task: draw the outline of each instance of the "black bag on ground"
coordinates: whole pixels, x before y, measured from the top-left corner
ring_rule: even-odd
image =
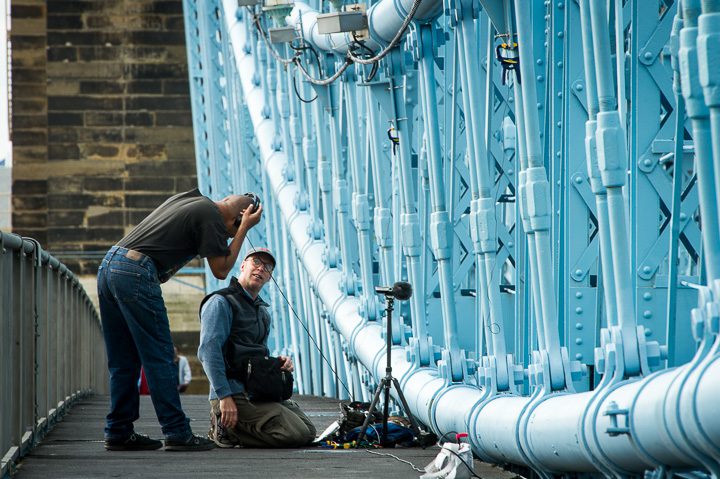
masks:
[[[281,360],[275,357],[254,356],[241,359],[240,379],[244,384],[246,392],[250,400],[261,402],[280,402],[288,399],[292,396],[294,379],[292,373],[281,369]]]

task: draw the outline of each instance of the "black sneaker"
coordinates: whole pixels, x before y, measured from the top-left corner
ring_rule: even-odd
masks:
[[[233,448],[239,444],[235,443],[226,433],[224,428],[220,427],[219,428],[210,430],[208,437],[214,442],[217,447],[222,448]]]
[[[170,439],[165,439],[165,451],[203,451],[212,449],[216,447],[216,444],[211,440],[207,438],[192,434],[189,438],[184,440]]]
[[[161,441],[152,439],[145,435],[134,433],[129,436],[129,437],[121,439],[106,439],[104,443],[105,449],[112,451],[129,451],[152,450],[156,450],[162,447],[164,445]]]

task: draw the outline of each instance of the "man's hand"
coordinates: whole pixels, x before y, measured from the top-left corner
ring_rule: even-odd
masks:
[[[220,405],[221,417],[220,421],[222,426],[226,428],[233,428],[237,423],[238,418],[237,413],[237,408],[234,400],[232,396],[227,396],[227,397],[220,399]]]
[[[282,360],[281,369],[292,373],[294,371],[294,367],[293,362],[291,358],[286,356],[278,356],[278,358],[281,362]]]
[[[261,203],[254,211],[250,211],[249,207],[244,210],[242,214],[242,219],[240,225],[238,229],[238,233],[243,229],[245,233],[260,222],[261,216],[264,208]]]

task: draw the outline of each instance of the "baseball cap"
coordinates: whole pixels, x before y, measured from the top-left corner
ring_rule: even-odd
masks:
[[[258,254],[262,254],[266,255],[270,257],[274,266],[276,266],[277,262],[273,254],[270,249],[262,247],[258,247],[256,248],[252,248],[245,254],[244,260],[253,255]]]

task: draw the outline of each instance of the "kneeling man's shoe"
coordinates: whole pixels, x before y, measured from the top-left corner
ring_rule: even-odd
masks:
[[[104,445],[105,449],[113,451],[128,451],[155,450],[161,448],[163,445],[161,441],[152,439],[145,435],[134,433],[126,438],[116,439],[109,438],[105,440]]]
[[[186,439],[165,439],[165,451],[203,451],[212,449],[216,447],[215,443],[211,440],[197,435],[192,434]]]
[[[232,448],[238,445],[226,434],[222,428],[212,431],[212,429],[208,437],[215,443],[217,447],[222,448]]]

